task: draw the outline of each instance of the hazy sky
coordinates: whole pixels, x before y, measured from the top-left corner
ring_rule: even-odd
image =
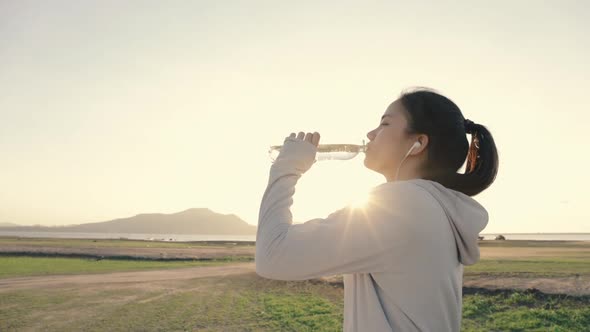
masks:
[[[414,86],[431,86],[457,102],[465,117],[484,125],[493,133],[499,152],[500,168],[495,184],[474,198],[487,208],[491,219],[485,232],[590,232],[588,150],[590,66],[589,9],[588,1],[464,1],[460,2],[358,1],[46,1],[0,0],[0,222],[52,225],[102,221],[144,213],[172,213],[195,207],[207,207],[217,212],[234,214],[256,225],[260,200],[267,184],[270,161],[267,153],[269,145],[280,144],[291,131],[319,131],[324,143],[359,143],[379,122],[380,116],[403,89]],[[386,179],[364,168],[362,155],[350,161],[321,161],[300,179],[294,199],[293,214],[297,222],[325,216]]]

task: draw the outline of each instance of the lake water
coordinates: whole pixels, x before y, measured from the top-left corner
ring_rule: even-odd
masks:
[[[39,238],[80,238],[103,239],[117,239],[122,238],[138,240],[188,241],[255,241],[256,235],[206,235],[184,234],[156,234],[134,233],[93,233],[71,232],[28,232],[6,231],[0,231],[0,236],[13,236]],[[533,240],[556,241],[590,241],[590,233],[508,233],[500,233],[508,240]],[[499,233],[493,233],[485,234],[479,234],[484,237],[484,240],[493,240]]]
[[[496,236],[500,234],[504,236],[508,240],[532,240],[555,241],[590,241],[590,233],[493,233],[495,234],[489,233],[491,234],[480,234],[480,236],[484,236],[484,240],[494,240]]]

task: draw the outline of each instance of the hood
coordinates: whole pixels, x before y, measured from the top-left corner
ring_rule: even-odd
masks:
[[[412,179],[411,181],[430,192],[435,199],[440,203],[446,214],[454,236],[460,262],[464,265],[471,265],[476,263],[480,257],[478,242],[479,233],[485,228],[488,222],[488,213],[484,207],[471,197],[458,191],[450,189],[437,182],[423,179]]]

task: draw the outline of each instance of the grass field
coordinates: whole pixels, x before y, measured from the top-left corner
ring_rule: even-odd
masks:
[[[115,286],[99,285],[92,287],[66,287],[57,289],[25,290],[2,293],[0,300],[0,330],[89,331],[325,331],[341,331],[343,318],[343,289],[326,283],[309,281],[291,282],[263,279],[254,274],[196,279],[172,283],[160,282],[143,285],[124,284]],[[500,293],[464,294],[462,331],[582,331],[590,325],[590,299],[548,295],[526,292],[498,292]]]
[[[80,331],[342,331],[343,313],[343,285],[317,280],[290,282],[264,279],[253,273],[246,274],[133,283],[127,282],[91,284],[66,284],[55,287],[5,289],[0,292],[0,331]],[[537,291],[493,290],[464,288],[462,331],[588,331],[590,324],[590,296],[548,295]],[[505,276],[529,279],[577,276],[586,280],[590,275],[590,243],[519,241],[484,241],[480,244],[482,258],[479,263],[465,268],[465,278],[495,276],[500,283]],[[160,261],[0,256],[0,278],[35,275],[105,273],[119,271],[170,269],[198,266],[222,265],[233,260],[205,261]],[[191,248],[195,246],[211,247],[219,244],[110,240],[46,240],[32,239],[33,245],[52,246],[66,245],[83,247],[97,243],[106,248],[157,245]]]
[[[77,258],[47,257],[0,256],[0,278],[4,278],[28,276],[71,274],[102,273],[121,271],[129,271],[179,268],[201,266],[210,266],[237,262],[231,259],[223,260],[201,261],[158,261],[136,260],[113,260],[107,259],[101,260]]]

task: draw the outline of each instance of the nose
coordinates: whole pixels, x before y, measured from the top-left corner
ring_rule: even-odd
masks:
[[[367,138],[371,141],[373,140],[375,136],[374,131],[374,130],[371,131],[367,133]]]

